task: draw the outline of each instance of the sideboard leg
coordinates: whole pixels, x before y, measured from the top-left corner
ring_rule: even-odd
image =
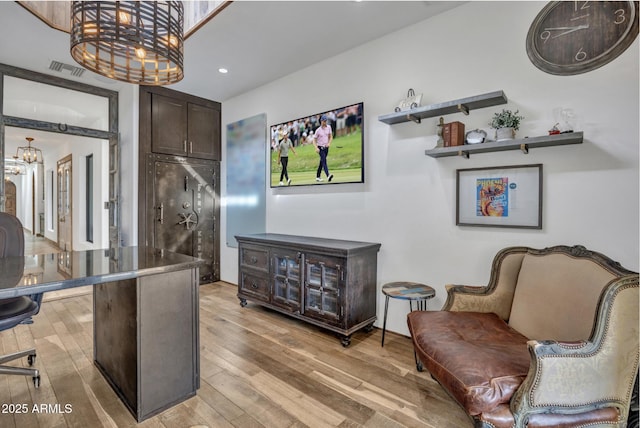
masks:
[[[348,347],[350,344],[351,340],[351,336],[350,335],[348,336],[342,336],[341,339],[341,343],[343,347]]]
[[[240,306],[243,307],[245,307],[247,304],[247,300],[243,298],[239,298],[240,302]]]

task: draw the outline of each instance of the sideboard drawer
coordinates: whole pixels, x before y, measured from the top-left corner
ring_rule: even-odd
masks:
[[[239,284],[241,292],[252,295],[255,298],[265,301],[269,302],[269,282],[268,278],[255,275],[245,272],[241,272],[240,284]]]
[[[266,271],[268,271],[268,267],[269,255],[267,249],[261,248],[242,247],[240,260],[241,266],[246,266]]]

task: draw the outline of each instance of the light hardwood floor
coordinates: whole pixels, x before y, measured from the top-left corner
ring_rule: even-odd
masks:
[[[137,425],[150,428],[225,427],[411,427],[457,428],[473,426],[469,419],[427,372],[416,372],[410,338],[387,332],[384,349],[380,346],[381,330],[375,328],[371,333],[357,332],[348,348],[343,348],[334,334],[249,303],[246,308],[241,308],[236,297],[236,286],[219,282],[200,286],[201,387],[195,397]],[[0,427],[136,427],[134,420],[92,363],[92,295],[83,295],[45,302],[31,325],[23,325],[0,333],[0,353],[8,353],[35,345],[38,353],[35,365],[41,370],[42,386],[36,390],[29,377],[0,375]]]
[[[29,231],[25,231],[25,256],[39,255],[44,254],[49,254],[61,252],[60,248],[53,242],[41,237],[34,235]],[[90,294],[92,290],[90,285],[86,287],[81,287],[47,293],[43,296],[43,300],[46,301],[56,300],[62,298],[87,294]]]

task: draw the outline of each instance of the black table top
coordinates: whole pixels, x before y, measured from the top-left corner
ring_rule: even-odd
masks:
[[[120,280],[198,267],[204,261],[198,258],[143,246],[138,246],[117,248],[112,250],[107,249],[66,252],[42,255],[0,258],[0,299],[40,293]]]

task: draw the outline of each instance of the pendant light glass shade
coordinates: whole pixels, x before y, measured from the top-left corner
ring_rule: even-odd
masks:
[[[143,85],[165,85],[180,81],[183,77],[183,30],[184,14],[182,1],[72,1],[71,12],[71,54],[75,61],[87,69],[116,80]]]

